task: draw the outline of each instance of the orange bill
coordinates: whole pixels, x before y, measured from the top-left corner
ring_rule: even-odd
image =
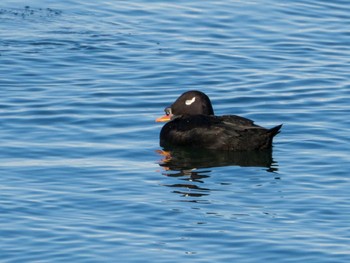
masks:
[[[170,115],[165,115],[156,119],[156,122],[163,122],[170,121],[171,117]]]

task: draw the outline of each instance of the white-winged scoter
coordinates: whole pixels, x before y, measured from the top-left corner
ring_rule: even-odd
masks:
[[[215,116],[210,99],[207,95],[202,92],[193,90],[184,93],[169,107],[165,109],[166,115],[157,119],[156,122],[169,121],[163,127],[160,133],[160,146],[166,148],[175,147],[198,148],[216,150],[243,151],[259,150],[271,148],[273,138],[279,131],[282,125],[269,129],[256,125],[252,120],[242,117],[234,115]]]

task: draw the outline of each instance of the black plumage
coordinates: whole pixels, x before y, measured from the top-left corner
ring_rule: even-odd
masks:
[[[171,121],[164,125],[160,133],[160,146],[167,148],[176,147],[199,148],[215,150],[244,151],[268,149],[271,148],[273,137],[280,132],[281,124],[271,129],[267,129],[257,125],[251,120],[246,118],[234,115],[215,116],[210,100],[207,95],[199,91],[188,91],[183,94],[169,107],[165,109],[167,116]]]

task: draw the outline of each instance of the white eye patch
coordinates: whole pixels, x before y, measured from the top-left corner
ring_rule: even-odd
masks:
[[[194,101],[195,102],[196,97],[194,97],[190,100],[186,100],[185,103],[187,106],[191,105]]]

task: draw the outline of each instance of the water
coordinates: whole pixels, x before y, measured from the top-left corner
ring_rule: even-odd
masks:
[[[289,3],[271,0],[263,1],[179,1],[175,2],[153,1],[46,1],[37,0],[30,2],[4,0],[0,7],[0,222],[0,262],[190,262],[350,262],[349,134],[350,92],[349,70],[350,62],[349,1],[316,1],[300,0]],[[283,123],[282,133],[275,137],[273,151],[248,157],[240,155],[173,153],[171,158],[160,150],[158,138],[161,124],[153,122],[177,96],[190,89],[198,89],[207,93],[212,100],[216,114],[238,114],[255,120],[257,124],[269,127]]]

